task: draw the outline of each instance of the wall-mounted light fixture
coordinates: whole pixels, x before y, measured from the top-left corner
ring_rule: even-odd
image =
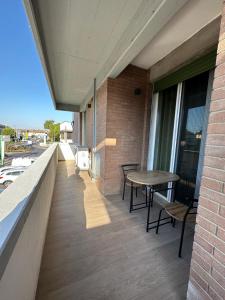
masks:
[[[141,95],[142,92],[140,88],[135,88],[134,93],[134,95],[139,96],[137,95]]]

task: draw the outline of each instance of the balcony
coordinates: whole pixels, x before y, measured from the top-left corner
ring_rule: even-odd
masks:
[[[57,148],[52,148],[31,167],[37,168],[39,163],[45,162],[44,172],[39,180],[35,190],[31,189],[30,196],[31,201],[26,203],[30,208],[25,217],[22,213],[8,233],[6,242],[2,244],[2,249],[0,258],[2,279],[0,285],[1,299],[34,299],[36,292],[36,299],[40,300],[51,299],[121,299],[149,299],[151,294],[151,299],[181,299],[185,298],[187,287],[192,247],[193,228],[186,228],[183,252],[183,258],[179,259],[177,255],[180,232],[179,223],[174,229],[169,225],[160,227],[160,234],[156,235],[154,231],[145,233],[146,209],[139,210],[130,214],[128,209],[129,192],[124,202],[121,198],[121,194],[105,197],[100,193],[85,171],[79,173],[75,170],[73,161],[60,161],[56,169]],[[7,197],[20,182],[19,181],[1,196]],[[53,187],[53,195],[50,213],[48,218],[48,213],[51,201],[50,196]],[[154,214],[157,215],[158,207],[154,204]],[[46,227],[47,231],[45,244],[44,239]],[[24,174],[24,179],[31,174]],[[41,250],[44,245],[43,256]],[[51,181],[55,178],[55,184]],[[22,218],[23,222],[17,222]]]

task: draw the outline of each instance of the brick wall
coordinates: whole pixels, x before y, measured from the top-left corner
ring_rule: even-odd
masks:
[[[149,94],[148,90],[149,86],[148,81],[149,75],[147,71],[130,65],[115,79],[108,79],[107,98],[107,121],[106,134],[107,138],[112,144],[106,145],[105,152],[105,166],[104,189],[104,194],[110,194],[119,193],[121,188],[121,170],[120,165],[126,163],[133,163],[146,164],[146,152],[141,149],[147,149],[144,144],[148,142],[148,127],[145,123],[149,121],[145,119],[149,116],[149,112],[144,111],[149,108]],[[142,91],[140,95],[135,95],[135,89],[138,88]]]
[[[208,133],[205,152],[205,158],[204,163],[203,176],[201,184],[199,205],[196,229],[194,241],[189,284],[188,291],[188,299],[225,299],[225,4],[224,6],[222,17],[220,35],[217,54],[216,68],[214,77],[213,90],[211,98],[211,102],[208,129]]]
[[[112,194],[119,193],[121,189],[121,185],[122,175],[120,165],[126,163],[138,162],[142,167],[146,168],[147,160],[150,109],[150,98],[149,71],[130,65],[115,79],[109,79],[97,90],[96,119],[96,150],[97,185],[103,194]],[[93,144],[92,135],[93,137],[93,102],[91,108],[87,108],[86,119],[86,136],[88,148],[92,148]],[[136,96],[134,92],[137,87],[141,90],[141,94]]]

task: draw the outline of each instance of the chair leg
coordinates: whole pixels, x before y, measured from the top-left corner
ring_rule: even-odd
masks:
[[[124,179],[123,189],[123,193],[122,200],[124,200],[125,192],[126,183]]]
[[[147,185],[145,188],[145,193],[146,193],[145,197],[146,207],[148,206],[148,198],[147,189]]]
[[[156,234],[158,234],[160,223],[161,219],[161,215],[163,210],[162,208],[159,213],[158,222],[157,220]]]
[[[186,219],[184,219],[184,221],[182,223],[182,227],[180,241],[179,250],[178,257],[182,258],[181,257],[182,250],[183,240],[185,227]]]
[[[137,197],[137,186],[136,188],[136,199]]]
[[[172,226],[175,227],[176,223],[176,219],[173,219],[173,221]]]
[[[150,205],[151,203],[151,207],[153,207],[153,195],[152,193],[151,201]]]

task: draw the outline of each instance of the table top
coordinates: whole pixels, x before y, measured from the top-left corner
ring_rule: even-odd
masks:
[[[132,182],[144,185],[152,186],[166,183],[170,182],[174,182],[179,180],[179,176],[173,173],[164,171],[155,170],[153,171],[132,171],[127,174],[127,176],[128,180],[132,181]]]

